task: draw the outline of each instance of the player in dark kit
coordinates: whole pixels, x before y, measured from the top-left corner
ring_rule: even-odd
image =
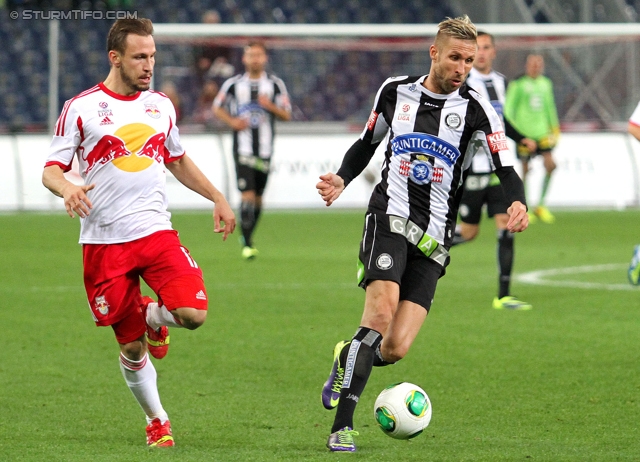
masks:
[[[213,111],[216,116],[234,130],[234,144],[233,151],[236,169],[238,189],[241,193],[241,208],[240,212],[243,241],[242,257],[248,260],[255,258],[258,252],[251,240],[262,209],[262,197],[266,187],[272,154],[276,119],[291,120],[291,105],[284,81],[265,71],[268,60],[265,45],[261,42],[251,42],[244,48],[243,61],[246,71],[225,81],[213,103]]]
[[[476,56],[476,29],[468,16],[440,22],[434,44],[430,48],[431,67],[428,75],[393,77],[385,81],[377,93],[372,111],[363,133],[347,152],[338,172],[322,175],[316,187],[328,207],[341,195],[350,181],[362,172],[383,139],[387,140],[381,181],[373,191],[365,218],[364,233],[360,249],[358,272],[359,285],[366,290],[364,310],[360,325],[351,341],[340,342],[335,346],[332,370],[322,390],[323,405],[328,409],[338,407],[327,445],[331,451],[355,451],[353,417],[357,403],[365,387],[373,366],[382,366],[394,363],[405,356],[424,322],[433,299],[438,279],[442,276],[449,261],[449,248],[452,244],[464,170],[469,168],[473,156],[467,149],[478,139],[485,144],[510,203],[507,230],[520,233],[529,226],[523,184],[513,166],[501,120],[489,102],[464,84]]]
[[[476,143],[473,147],[476,151],[467,176],[459,209],[460,215],[460,222],[456,228],[456,233],[453,243],[454,245],[473,240],[478,235],[483,205],[487,204],[487,215],[495,220],[497,231],[497,256],[499,277],[498,296],[494,298],[492,306],[496,309],[529,310],[532,305],[517,298],[510,293],[510,286],[514,257],[514,236],[506,228],[509,218],[507,211],[509,204],[497,176],[492,172],[490,152],[485,151],[483,143]],[[490,101],[496,111],[503,119],[506,135],[531,152],[537,150],[537,143],[518,132],[503,116],[503,107],[508,83],[506,77],[492,69],[492,65],[496,55],[496,51],[493,37],[485,32],[478,32],[478,50],[474,65],[465,83]]]

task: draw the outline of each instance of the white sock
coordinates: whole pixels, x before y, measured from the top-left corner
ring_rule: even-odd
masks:
[[[120,367],[125,381],[146,415],[148,424],[154,419],[159,418],[163,424],[169,418],[161,404],[157,387],[157,374],[152,362],[148,360],[148,353],[140,361],[134,361],[127,358],[121,352],[120,357]]]
[[[146,316],[146,323],[155,330],[163,326],[176,327],[183,327],[165,306],[159,306],[158,303],[149,303],[147,307]]]

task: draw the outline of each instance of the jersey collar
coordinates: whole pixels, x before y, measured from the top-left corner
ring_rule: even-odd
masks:
[[[124,101],[131,101],[135,100],[140,96],[141,92],[139,91],[134,94],[129,96],[116,93],[106,87],[103,82],[101,82],[97,85],[99,85],[100,89],[108,95],[116,99]]]

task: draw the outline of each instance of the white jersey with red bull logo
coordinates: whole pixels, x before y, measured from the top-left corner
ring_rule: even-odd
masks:
[[[55,132],[49,151],[46,166],[59,165],[65,172],[70,170],[74,157],[78,159],[79,173],[87,185],[95,183],[95,188],[87,193],[93,205],[90,215],[81,219],[80,244],[106,244],[127,242],[147,236],[158,231],[172,229],[165,187],[166,181],[165,164],[178,159],[185,153],[179,139],[179,131],[175,124],[175,108],[166,95],[152,91],[139,92],[131,96],[120,95],[112,92],[101,83],[66,102],[56,125]]]

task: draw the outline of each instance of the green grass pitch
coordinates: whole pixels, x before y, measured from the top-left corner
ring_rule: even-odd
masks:
[[[117,348],[111,329],[93,326],[82,283],[78,222],[64,215],[0,214],[0,327],[2,346],[0,365],[0,461],[343,461],[630,461],[639,459],[640,373],[640,290],[627,285],[626,268],[634,245],[640,242],[640,211],[558,212],[556,225],[535,224],[516,238],[516,277],[544,270],[535,284],[514,280],[511,292],[535,306],[528,312],[495,311],[490,307],[497,288],[494,222],[485,218],[478,241],[452,249],[452,262],[438,288],[432,311],[407,357],[396,365],[374,370],[355,417],[358,449],[356,454],[330,454],[325,446],[333,415],[320,406],[320,389],[329,371],[334,343],[353,334],[360,320],[365,292],[355,286],[357,249],[361,234],[363,211],[264,212],[255,240],[261,254],[252,263],[241,260],[237,234],[224,244],[214,232],[209,212],[175,213],[173,220],[182,240],[203,269],[210,298],[208,322],[196,332],[173,329],[170,354],[156,365],[163,404],[171,418],[177,445],[174,449],[149,451],[145,446],[144,416],[120,375]],[[375,426],[372,409],[377,393],[391,383],[404,380],[414,382],[425,388],[433,404],[433,419],[423,434],[408,443],[390,439]]]

